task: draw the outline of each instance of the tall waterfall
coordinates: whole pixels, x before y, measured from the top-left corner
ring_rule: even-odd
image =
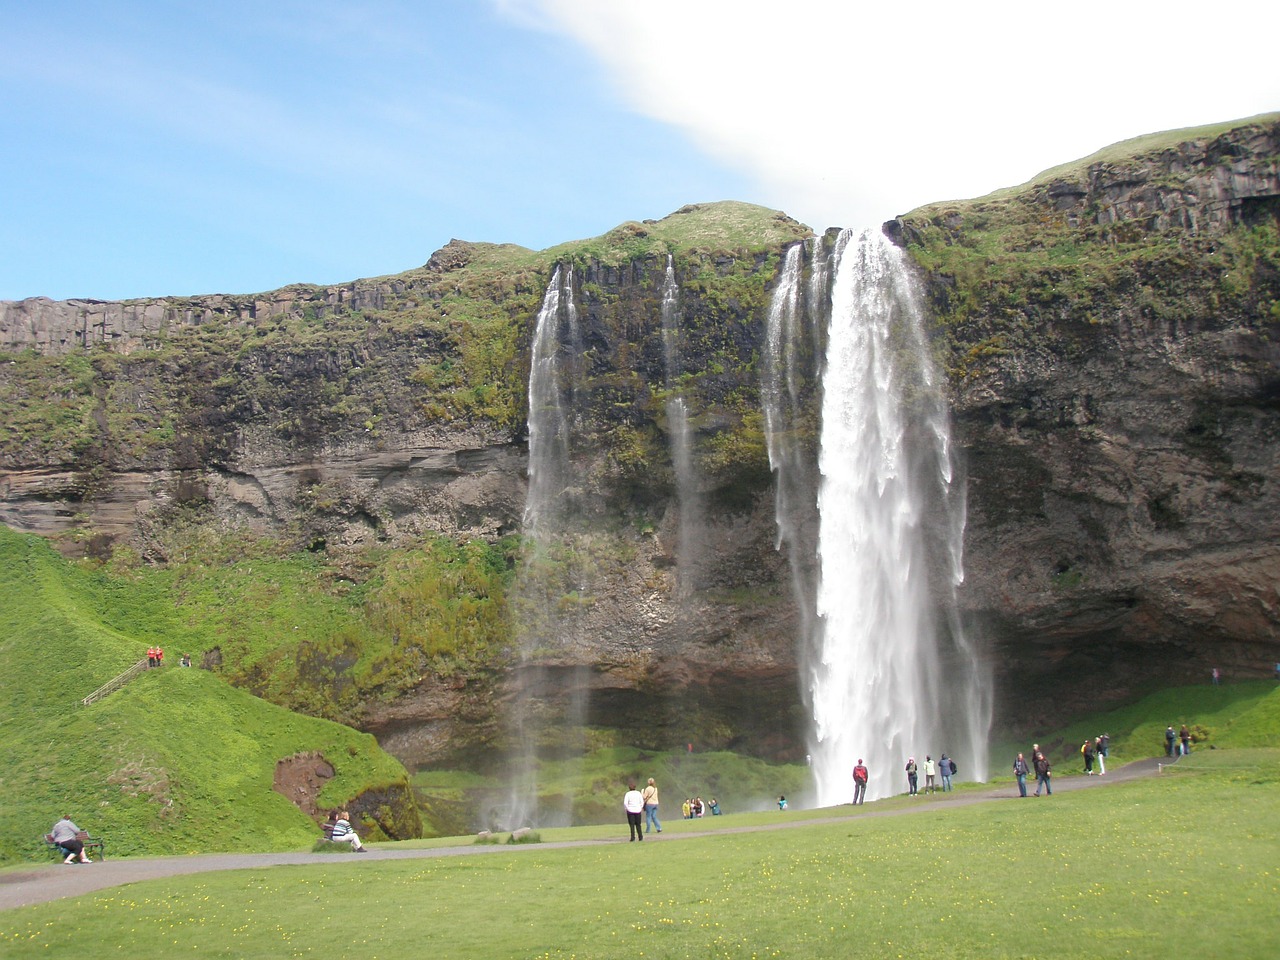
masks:
[[[668,395],[665,405],[670,449],[675,476],[679,521],[676,551],[676,595],[685,599],[693,593],[701,558],[702,528],[702,512],[695,469],[689,413],[680,385],[680,379],[683,372],[679,344],[679,291],[672,257],[668,255],[661,301],[661,316],[665,365],[665,385]]]
[[[766,321],[766,344],[761,358],[762,380],[761,388],[767,452],[775,483],[776,548],[787,553],[792,577],[792,589],[799,611],[799,635],[808,639],[816,627],[817,570],[815,545],[818,531],[816,457],[817,423],[810,417],[806,423],[806,411],[811,408],[817,384],[816,360],[820,343],[820,314],[807,308],[804,301],[802,245],[797,244],[788,249]],[[805,336],[806,325],[814,336]]]
[[[851,795],[851,767],[860,757],[871,769],[870,798],[903,792],[905,760],[946,753],[956,759],[964,778],[985,779],[991,704],[989,675],[964,630],[954,600],[963,575],[964,492],[954,475],[946,404],[939,391],[911,281],[900,253],[876,233],[839,236],[831,256],[829,319],[822,387],[818,495],[817,575],[812,617],[806,617],[808,578],[796,576],[804,637],[802,660],[813,727],[810,747],[818,804],[846,803]],[[774,368],[804,341],[792,317],[800,316],[799,246],[789,252],[771,309],[769,342]],[[770,423],[770,457],[778,476],[780,543],[792,519],[783,517],[783,491],[797,482],[786,455],[773,455],[778,433]],[[765,364],[765,418],[787,416],[785,401],[774,415],[768,409],[783,399]],[[806,314],[822,314],[815,301],[823,292],[810,282]],[[792,566],[807,562],[802,549],[791,549]],[[778,344],[773,344],[774,313],[778,314]]]
[[[572,632],[573,604],[564,604],[564,598],[584,594],[586,577],[572,543],[573,535],[568,525],[571,514],[571,409],[566,410],[565,395],[573,396],[576,379],[573,367],[581,348],[571,269],[557,268],[546,291],[534,328],[528,395],[528,484],[523,521],[523,549],[511,596],[520,656],[508,733],[511,746],[508,770],[509,795],[504,809],[493,812],[494,827],[567,825],[571,820],[570,799],[564,798],[552,809],[539,802],[538,757],[548,755],[581,756],[586,707],[586,679],[572,657],[562,657],[567,635]]]

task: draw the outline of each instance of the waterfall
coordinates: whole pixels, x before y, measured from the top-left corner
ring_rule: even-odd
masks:
[[[800,282],[800,246],[789,250],[770,311],[762,389],[771,464],[777,475],[779,546],[788,549],[800,611],[801,657],[806,700],[814,718],[810,751],[818,805],[847,802],[851,795],[851,767],[861,757],[872,772],[868,793],[872,799],[904,791],[906,758],[945,753],[957,759],[963,779],[986,779],[991,679],[957,612],[956,592],[963,578],[964,489],[955,476],[947,407],[938,387],[910,277],[900,253],[876,233],[838,237],[828,262],[815,261],[807,290]],[[804,407],[787,386],[792,368],[821,378],[820,450],[818,454],[816,559],[803,548],[814,540],[799,533],[804,516],[803,495],[811,488],[794,427]],[[828,314],[825,361],[796,366],[790,358],[806,344],[820,344],[813,329],[806,340],[800,329],[801,299],[805,316]]]
[[[672,257],[668,255],[661,301],[661,317],[665,365],[665,385],[668,395],[665,406],[671,456],[676,482],[676,497],[679,510],[679,520],[676,553],[676,596],[682,599],[691,597],[696,585],[696,576],[700,565],[702,536],[702,513],[695,468],[688,408],[681,389],[682,364],[679,343],[678,287]]]
[[[817,534],[816,421],[806,416],[817,384],[815,362],[819,340],[804,337],[804,326],[818,332],[821,318],[816,311],[804,309],[802,244],[788,248],[766,321],[765,346],[761,359],[761,390],[767,454],[774,477],[776,533],[775,547],[787,555],[799,615],[798,634],[809,638],[816,626],[817,573],[815,545]]]
[[[503,828],[568,825],[572,820],[571,799],[566,797],[553,805],[539,801],[538,766],[540,755],[554,754],[577,758],[583,754],[587,679],[573,656],[563,656],[573,630],[575,604],[565,599],[583,597],[588,581],[571,532],[571,408],[566,410],[565,397],[577,395],[573,363],[582,351],[571,269],[557,267],[546,291],[533,331],[528,396],[528,484],[522,528],[523,548],[511,596],[520,661],[515,674],[516,686],[508,719],[510,754],[507,769],[508,796],[504,807],[491,813],[492,826]]]

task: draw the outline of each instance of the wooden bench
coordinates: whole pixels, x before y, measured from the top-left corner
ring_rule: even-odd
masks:
[[[99,858],[105,860],[105,844],[103,839],[91,837],[84,831],[79,831],[76,838],[82,842],[86,856],[90,855],[90,851],[96,850]],[[51,850],[58,852],[61,859],[66,859],[67,852],[53,840],[52,834],[47,834],[43,837],[47,847]]]

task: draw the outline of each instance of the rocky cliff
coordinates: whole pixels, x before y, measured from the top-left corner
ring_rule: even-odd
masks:
[[[1211,130],[1177,132],[1118,145],[1086,160],[1049,171],[1023,188],[976,201],[928,206],[885,226],[925,267],[925,283],[954,383],[953,413],[968,456],[970,514],[965,601],[990,638],[1004,678],[1001,704],[1006,717],[1054,711],[1062,699],[1081,704],[1119,697],[1153,682],[1202,681],[1216,664],[1229,676],[1261,675],[1276,662],[1280,636],[1280,215],[1280,123],[1272,117]]]
[[[692,740],[781,758],[803,752],[795,654],[797,616],[785,560],[774,548],[774,500],[762,431],[757,363],[768,300],[783,250],[809,233],[780,214],[734,204],[687,208],[661,221],[626,225],[601,238],[539,252],[454,241],[417,272],[329,288],[293,287],[265,295],[119,303],[0,303],[0,336],[9,352],[0,368],[0,519],[59,539],[67,551],[161,566],[188,563],[179,533],[193,526],[268,539],[324,565],[329,582],[371,638],[300,642],[282,633],[274,647],[224,641],[209,663],[266,696],[368,728],[409,766],[487,756],[503,744],[502,707],[523,681],[509,634],[481,652],[441,654],[385,611],[410,608],[424,584],[386,572],[435,536],[495,545],[520,528],[527,478],[527,378],[533,322],[556,265],[572,266],[581,340],[573,346],[575,570],[588,572],[561,595],[571,612],[561,648],[540,665],[539,683],[592,688],[590,727],[656,747]],[[1280,123],[1274,118],[1131,142],[987,199],[925,207],[885,226],[920,266],[938,356],[950,375],[956,437],[964,448],[970,503],[963,610],[995,660],[1003,719],[1033,721],[1154,682],[1198,677],[1217,664],[1230,676],[1255,674],[1280,657],[1277,371],[1280,285],[1277,166]],[[660,306],[668,256],[678,279],[684,368],[679,387],[693,411],[703,556],[693,583],[678,585],[680,531]],[[514,553],[507,551],[504,586],[460,587],[473,600],[511,589]]]

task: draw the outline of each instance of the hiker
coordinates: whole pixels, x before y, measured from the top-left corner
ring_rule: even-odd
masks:
[[[927,755],[924,767],[926,786],[926,793],[931,793],[935,792],[935,780],[937,768],[935,761],[932,760],[931,756]]]
[[[645,833],[649,832],[651,828],[661,833],[663,829],[658,818],[659,798],[654,778],[649,778],[642,794],[644,803],[645,823]]]
[[[939,760],[939,770],[941,775],[942,789],[944,793],[953,790],[951,778],[956,771],[956,767],[953,760],[943,753]]]
[[[1043,786],[1047,796],[1052,794],[1050,782],[1051,778],[1051,764],[1045,755],[1041,752],[1037,752],[1035,762],[1035,769],[1037,777],[1037,787],[1035,793],[1036,798],[1040,796],[1041,788]]]
[[[1013,767],[1019,790],[1019,795],[1024,798],[1027,796],[1026,781],[1029,772],[1029,768],[1023,754],[1019,753],[1014,762]]]
[[[350,815],[348,811],[342,811],[337,817],[332,830],[331,839],[336,842],[350,843],[356,853],[361,853],[367,852],[367,848],[361,842],[358,836],[351,827],[350,820]]]
[[[1171,757],[1175,756],[1175,744],[1177,740],[1177,735],[1171,725],[1167,727],[1165,734],[1166,750],[1166,756]]]
[[[148,668],[155,668],[158,664],[156,650],[155,646],[150,646],[147,651]]]
[[[629,785],[623,799],[623,805],[630,832],[630,842],[642,841],[644,837],[642,826],[642,819],[645,805],[643,796],[633,780]]]
[[[918,795],[918,783],[917,766],[913,757],[909,757],[905,767],[909,788],[908,795],[913,796]]]
[[[48,838],[65,854],[64,864],[69,865],[76,862],[85,863],[91,863],[85,852],[81,836],[84,832],[70,819],[69,815],[64,815],[53,826]]]
[[[852,772],[854,784],[854,792],[853,805],[858,805],[864,803],[866,788],[869,776],[868,770],[864,765],[863,759],[859,758]]]
[[[1189,755],[1191,738],[1191,733],[1185,722],[1181,727],[1179,737],[1181,744],[1181,749],[1182,755]]]

